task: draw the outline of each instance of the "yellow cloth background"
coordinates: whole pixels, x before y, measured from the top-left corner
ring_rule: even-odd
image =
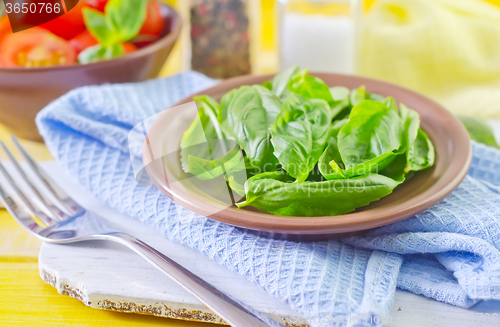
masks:
[[[435,99],[455,114],[488,117],[500,117],[500,8],[485,1],[477,0],[378,0],[371,8],[363,20],[359,73],[365,75],[390,81],[421,92]]]

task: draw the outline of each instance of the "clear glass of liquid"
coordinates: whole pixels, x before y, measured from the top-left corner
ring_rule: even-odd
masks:
[[[362,0],[279,0],[280,32],[280,68],[285,69],[296,64],[313,71],[317,71],[350,74],[354,73],[357,65],[358,31],[359,21],[361,16]]]

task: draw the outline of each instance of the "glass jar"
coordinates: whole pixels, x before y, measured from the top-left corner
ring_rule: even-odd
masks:
[[[247,4],[247,0],[190,0],[190,11],[191,68],[210,77],[223,79],[251,73],[250,48],[250,28]]]
[[[357,60],[357,37],[359,22],[362,11],[362,0],[280,0],[279,10],[280,22],[280,65],[282,70],[297,64],[312,71],[319,71],[349,74],[354,73]]]

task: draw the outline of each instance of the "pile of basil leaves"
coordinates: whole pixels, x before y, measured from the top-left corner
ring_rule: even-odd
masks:
[[[244,201],[235,204],[239,207],[252,206],[270,213],[287,216],[323,216],[338,215],[350,212],[388,195],[415,172],[431,167],[434,163],[435,156],[433,144],[420,126],[419,114],[403,104],[398,107],[393,98],[366,92],[364,87],[352,90],[342,87],[328,87],[320,78],[309,75],[307,70],[292,67],[261,85],[242,86],[225,94],[219,103],[208,96],[195,97],[199,111],[199,116],[184,134],[181,143],[181,157],[183,170],[205,180],[223,176],[232,190],[245,197]],[[234,148],[228,149],[226,154],[217,158],[193,150],[193,145],[215,139],[222,140],[233,140]],[[246,171],[244,183],[234,180],[235,172]]]

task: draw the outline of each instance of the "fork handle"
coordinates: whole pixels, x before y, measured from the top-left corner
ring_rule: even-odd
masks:
[[[279,326],[284,327],[283,325],[216,288],[174,261],[147,244],[132,236],[124,233],[115,232],[100,235],[105,239],[112,240],[126,246],[136,252],[150,263],[192,294],[232,326],[242,327]]]

